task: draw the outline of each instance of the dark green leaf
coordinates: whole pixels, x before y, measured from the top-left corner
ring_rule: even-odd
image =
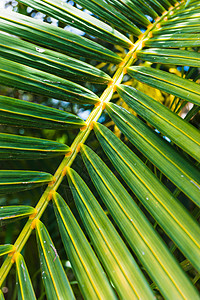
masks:
[[[0,124],[7,124],[15,126],[31,127],[35,128],[56,129],[64,129],[81,127],[85,125],[85,123],[82,119],[77,116],[67,112],[52,108],[42,105],[26,101],[4,96],[0,96]]]
[[[76,4],[77,3],[83,7],[94,13],[94,15],[95,15],[99,16],[107,22],[111,23],[110,24],[115,26],[121,30],[129,32],[134,34],[135,33],[139,34],[138,33],[138,28],[136,27],[134,23],[133,23],[119,12],[110,5],[108,5],[105,1],[101,0],[76,0]],[[122,28],[122,24],[123,22],[123,26]]]
[[[0,159],[36,159],[47,158],[59,155],[63,155],[71,151],[67,145],[56,142],[43,139],[29,137],[0,133]]]
[[[72,55],[85,56],[83,57],[93,58],[97,60],[109,61],[114,63],[118,63],[122,60],[118,55],[102,46],[90,40],[65,30],[26,16],[16,13],[12,12],[8,13],[8,11],[1,9],[0,16],[0,30],[13,34],[13,28],[15,28],[15,34],[29,41],[36,43],[40,42],[40,44],[60,51]],[[44,49],[36,47],[36,51],[41,53]]]
[[[192,262],[197,269],[200,269],[198,261],[200,261],[200,254],[199,250],[200,242],[200,229],[198,225],[185,208],[179,201],[177,201],[169,191],[149,169],[133,152],[108,129],[103,125],[95,123],[95,132],[100,143],[109,158],[117,170],[124,179],[126,183],[133,191],[138,198],[155,219],[158,223],[171,238],[188,259]]]
[[[27,42],[17,38],[0,33],[0,55],[5,58],[31,67],[36,68],[49,73],[56,75],[63,78],[69,79],[73,78],[73,80],[82,81],[87,81],[101,83],[108,83],[110,80],[110,76],[98,69],[93,66],[71,57],[65,55],[61,53],[46,49],[42,49],[38,46],[34,44]]]
[[[187,195],[200,207],[200,200],[199,196],[200,188],[200,184],[199,171],[196,169],[185,159],[166,141],[153,130],[138,118],[133,115],[129,112],[113,103],[109,103],[107,106],[107,110],[110,116],[118,127],[139,150],[155,165],[178,187]]]
[[[122,13],[135,22],[136,22],[144,26],[148,26],[150,23],[149,21],[138,7],[130,0],[123,1],[113,0],[107,0],[108,3],[112,5]]]
[[[118,44],[125,47],[130,47],[132,43],[128,38],[107,24],[76,8],[62,0],[61,1],[57,0],[20,0],[18,1],[41,12],[57,19],[66,24],[70,25],[83,31],[106,41],[114,44]],[[139,35],[140,33],[140,29],[135,28],[134,34]]]
[[[38,249],[39,250],[42,276],[48,300],[59,300],[61,299],[66,300],[75,299],[74,295],[66,275],[58,254],[49,234],[45,226],[41,221],[37,220],[36,225],[36,229]]]
[[[22,205],[18,205],[16,206],[4,206],[0,207],[0,221],[13,218],[21,217],[25,217],[30,215],[34,213],[35,211],[34,207]]]
[[[183,294],[186,299],[191,296],[189,290],[196,296],[195,290],[190,282],[161,239],[139,207],[134,201],[122,185],[102,160],[87,146],[83,145],[81,148],[81,153],[91,178],[98,192],[111,215],[122,233],[149,275],[159,288],[163,295],[168,299],[170,299],[174,297],[182,299]]]
[[[14,87],[35,93],[41,94],[52,98],[53,97],[57,99],[65,101],[69,101],[81,103],[90,103],[94,104],[99,101],[99,98],[91,91],[77,84],[67,80],[51,74],[17,63],[11,61],[0,57],[0,82],[4,85]]]
[[[106,300],[117,299],[109,282],[99,262],[90,245],[78,224],[75,218],[63,198],[57,193],[54,196],[55,210],[58,222],[59,229],[65,249],[71,263],[82,293],[85,299],[104,299]]]
[[[105,213],[85,183],[81,178],[74,170],[70,169],[67,174],[70,185],[75,201],[78,210],[84,225],[95,249],[102,263],[115,287],[118,294],[121,299],[154,299],[153,292],[149,289],[149,285],[139,268],[112,224],[107,217]]]
[[[0,170],[0,194],[5,193],[12,193],[34,188],[43,185],[47,184],[53,180],[53,176],[50,174],[42,172],[32,171],[22,171],[4,170]]]
[[[146,61],[146,60],[154,63],[171,64],[185,66],[199,67],[200,63],[200,53],[192,51],[182,50],[173,49],[169,49],[149,48],[151,49],[146,49],[138,51],[137,53],[137,57],[141,59]]]
[[[33,288],[28,271],[24,260],[22,255],[20,253],[16,253],[15,255],[15,259],[18,278],[18,283],[20,288],[19,293],[20,298],[23,300],[29,299],[32,300],[36,300],[35,294]]]
[[[120,95],[128,105],[158,130],[164,134],[187,152],[192,156],[199,161],[200,159],[200,147],[199,149],[200,141],[200,134],[198,130],[166,107],[152,98],[137,90],[131,87],[120,85],[117,89]]]

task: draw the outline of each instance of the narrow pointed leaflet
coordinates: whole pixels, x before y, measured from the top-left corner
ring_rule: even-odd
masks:
[[[110,300],[117,299],[117,298],[110,284],[104,271],[93,250],[72,213],[63,198],[56,192],[53,197],[54,197],[54,208],[56,213],[59,229],[65,249],[73,268],[76,277],[79,283],[79,286],[83,295],[85,299],[92,299],[96,300],[101,299]]]
[[[171,238],[188,259],[189,259],[199,271],[200,268],[199,264],[200,258],[200,229],[196,221],[191,216],[184,207],[159,180],[137,156],[107,128],[101,124],[95,123],[94,129],[98,139],[103,149],[116,169],[141,202],[164,230]]]
[[[82,144],[81,151],[82,157],[92,180],[105,205],[128,243],[150,276],[166,299],[171,299],[175,294],[177,299],[184,299],[190,296],[192,292],[194,299],[198,297],[195,290],[190,282],[161,239],[141,210],[131,197],[126,190],[98,155],[88,147]]]
[[[85,125],[85,123],[82,119],[77,116],[70,113],[66,112],[53,108],[38,104],[26,101],[5,96],[0,96],[0,115],[1,113],[0,122],[2,124],[8,124],[14,126],[19,126],[36,128],[41,129],[41,128],[48,129],[62,129],[77,128],[81,127]]]
[[[59,299],[68,300],[75,299],[72,289],[70,285],[63,267],[56,249],[46,228],[41,221],[37,220],[36,223],[36,229],[38,249],[39,250],[41,267],[42,277],[44,284],[46,292],[47,298],[49,300],[53,299],[56,300],[61,300]]]
[[[99,258],[103,265],[120,298],[123,299],[154,299],[154,295],[150,289],[149,285],[131,254],[118,234],[116,230],[90,190],[78,174],[71,168],[68,173],[68,178],[75,202],[83,223],[95,249]]]
[[[183,158],[170,144],[160,136],[151,128],[138,118],[126,110],[112,103],[108,103],[106,107],[108,112],[110,116],[118,127],[124,134],[129,140],[134,145],[155,165],[177,186],[200,207],[200,199],[199,195],[200,191],[200,182],[199,173],[198,169],[193,166],[189,161]]]

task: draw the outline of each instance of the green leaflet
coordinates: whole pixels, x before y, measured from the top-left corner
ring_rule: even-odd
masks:
[[[48,107],[40,104],[37,104],[26,101],[4,96],[0,96],[0,124],[7,124],[15,126],[18,126],[49,129],[64,129],[81,127],[85,125],[85,123],[82,119],[75,115],[53,108]]]
[[[1,9],[0,16],[0,30],[13,34],[13,26],[15,29],[15,34],[29,41],[31,41],[37,44],[39,40],[41,45],[55,49],[65,53],[73,54],[73,56],[77,55],[96,59],[96,60],[107,61],[115,63],[119,63],[121,59],[118,55],[102,46],[96,43],[85,38],[65,30],[40,21],[33,18],[28,17],[21,14],[12,12],[8,13],[7,10]],[[35,50],[38,52],[42,52],[44,49],[40,48]]]
[[[0,245],[0,256],[4,255],[13,251],[14,250],[14,246],[10,244],[6,244],[4,245]]]
[[[2,291],[0,289],[0,300],[5,300],[4,296]]]
[[[101,83],[108,83],[110,80],[110,76],[98,69],[93,66],[71,57],[65,55],[61,53],[46,49],[44,49],[36,45],[11,36],[6,35],[0,33],[0,53],[1,57],[35,68],[39,69],[46,72],[68,79],[72,79],[75,81],[87,81]]]
[[[170,34],[171,32],[174,33],[175,31],[179,33],[177,34],[192,33],[199,33],[200,29],[200,27],[198,19],[194,18],[195,19],[190,19],[171,21],[170,23],[170,20],[163,23],[162,22],[161,28],[158,29],[153,31],[153,36],[163,34]]]
[[[185,159],[166,141],[148,126],[138,118],[131,114],[126,110],[112,103],[107,103],[107,110],[110,116],[118,127],[129,140],[133,144],[155,165],[178,187],[200,207],[200,200],[199,196],[200,188],[200,184],[199,171]],[[183,143],[184,141],[184,135],[183,137]],[[184,142],[187,144],[187,141]]]
[[[200,4],[199,7],[196,4],[195,6],[192,10],[192,8],[188,9],[178,10],[177,13],[173,14],[167,22],[168,22],[168,24],[189,20],[188,19],[192,20],[197,19],[198,19],[200,15]]]
[[[170,0],[169,1],[167,0],[155,0],[157,1],[153,0],[148,1],[151,3],[152,2],[156,2],[156,1],[166,9],[164,10],[168,10],[171,6]]]
[[[119,1],[115,0],[107,0],[107,2],[113,6],[118,10],[128,17],[129,19],[142,25],[146,27],[147,26],[151,23],[150,22],[137,6],[130,0]]]
[[[97,201],[85,183],[81,178],[74,170],[70,169],[67,174],[68,178],[75,202],[83,223],[85,227],[99,258],[103,265],[121,300],[122,299],[154,299],[154,295],[149,287],[149,285],[141,271],[114,227]]]
[[[73,270],[79,283],[79,286],[83,295],[85,299],[103,299],[108,300],[117,299],[109,282],[100,264],[89,243],[78,224],[76,220],[63,198],[56,192],[54,195],[54,208],[56,213],[59,229],[65,249],[73,268]]]
[[[200,88],[199,84],[190,81],[186,79],[170,73],[152,68],[139,66],[136,66],[128,68],[128,74],[135,78],[136,79],[149,85],[173,95],[186,100],[195,104],[200,105]]]
[[[137,52],[137,57],[142,60],[149,61],[154,63],[171,64],[185,66],[199,67],[200,63],[200,53],[185,50],[169,49],[149,48],[151,49],[143,49]]]
[[[25,136],[21,136],[9,134],[0,133],[0,160],[3,159],[36,159],[47,158],[59,155],[63,155],[71,151],[67,145],[56,142],[43,139],[29,137]]]
[[[91,91],[77,84],[67,80],[59,77],[21,64],[2,58],[0,58],[0,81],[4,85],[14,87],[35,93],[41,94],[46,96],[53,97],[60,100],[76,102],[84,104],[84,103],[89,104],[87,103],[95,104],[99,98]]]
[[[159,16],[158,15],[157,12],[153,9],[152,8],[150,4],[149,4],[147,0],[146,1],[144,0],[131,0],[131,2],[133,2],[139,10],[143,12],[145,14],[143,15],[148,15],[152,17],[154,19]]]
[[[163,7],[162,3],[164,2],[159,0],[148,0],[147,3],[159,14],[161,14],[166,10],[165,7]],[[163,1],[165,2],[167,3],[168,1]],[[169,4],[168,7],[170,6]]]
[[[89,147],[83,145],[81,148],[81,153],[90,176],[98,192],[111,215],[122,233],[149,275],[159,288],[165,299],[173,299],[171,298],[181,299],[190,297],[190,290],[196,300],[197,296],[194,288],[191,283],[187,278],[182,270],[161,239],[139,207],[133,200],[126,190],[106,165]]]
[[[22,3],[35,9],[59,20],[66,24],[70,25],[83,31],[91,35],[107,41],[107,42],[120,45],[129,48],[133,43],[125,36],[107,24],[76,8],[62,0],[18,0]],[[136,28],[134,32],[136,36],[140,35],[140,30]]]
[[[16,206],[6,206],[0,207],[0,221],[13,218],[21,217],[25,217],[30,215],[34,213],[35,211],[34,207],[22,205],[18,205]]]
[[[138,29],[134,23],[133,23],[123,15],[115,9],[113,7],[102,0],[76,0],[76,4],[77,3],[83,7],[94,13],[94,15],[100,16],[103,19],[110,23],[110,24],[115,26],[121,30],[129,32],[134,34],[135,33],[139,34],[138,33]],[[123,22],[123,26],[122,28],[122,24]]]
[[[169,191],[138,157],[106,127],[100,124],[95,123],[95,132],[100,143],[109,158],[119,173],[141,202],[165,231],[184,254],[193,264],[198,269],[200,269],[199,263],[200,259],[200,254],[199,250],[200,242],[200,229],[195,221],[180,202],[176,200]]]
[[[145,47],[155,47],[172,48],[191,47],[196,47],[200,46],[200,35],[197,33],[191,34],[187,33],[183,34],[173,33],[171,34],[169,34],[157,35],[145,41]]]
[[[29,299],[32,300],[36,299],[32,284],[30,278],[25,262],[22,255],[20,253],[16,253],[15,255],[15,259],[18,278],[18,282],[20,289],[18,289],[18,299],[22,299],[25,300]]]
[[[119,94],[129,106],[133,109],[153,126],[164,134],[197,160],[200,161],[200,150],[199,146],[200,142],[200,135],[197,129],[187,122],[182,119],[166,107],[152,98],[137,90],[131,87],[120,85],[117,89]]]
[[[53,180],[53,176],[50,174],[42,172],[34,171],[24,171],[4,170],[0,170],[0,194],[13,193],[25,190],[30,189],[43,185],[47,184]]]
[[[181,25],[181,23],[185,24],[187,23],[189,25],[196,24],[197,27],[199,25],[198,21],[200,14],[200,13],[185,13],[187,14],[181,13],[180,16],[176,16],[173,18],[168,19],[166,22],[162,22],[162,26],[161,27],[158,31],[158,33],[161,28],[165,28],[178,25]],[[185,27],[187,27],[186,25]]]
[[[189,7],[196,3],[197,4],[200,2],[196,0],[187,0],[185,6],[185,8]]]
[[[41,221],[37,220],[36,225],[36,232],[38,248],[40,256],[40,260],[41,266],[42,276],[46,292],[47,298],[49,300],[71,299],[75,299],[74,295],[68,280],[61,262],[57,252],[53,243],[45,226]]]

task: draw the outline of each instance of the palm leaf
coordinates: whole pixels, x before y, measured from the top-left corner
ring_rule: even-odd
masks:
[[[30,278],[28,272],[25,262],[22,255],[16,252],[15,257],[16,266],[18,278],[18,283],[20,287],[18,294],[19,299],[23,299],[23,300],[27,299],[27,298],[32,300],[36,299],[35,295]]]
[[[64,200],[58,193],[54,195],[55,208],[56,214],[61,235],[65,249],[68,255],[73,267],[81,288],[83,296],[86,298],[91,297],[94,299],[104,298],[102,299],[116,299],[112,289],[109,284],[104,272],[91,247],[87,240],[73,215]]]
[[[67,278],[60,260],[55,247],[45,227],[41,221],[36,221],[36,228],[38,248],[40,255],[40,259],[42,275],[48,299],[63,299],[75,299],[70,285]]]
[[[198,108],[200,101],[199,74],[199,1],[153,0],[76,0],[72,6],[71,1],[45,0],[19,0],[15,12],[3,8],[0,13],[0,81],[1,85],[0,108],[0,158],[2,166],[0,172],[0,190],[2,205],[0,211],[0,219],[6,230],[1,233],[0,255],[6,256],[0,270],[0,285],[7,284],[12,292],[8,299],[14,299],[17,294],[19,299],[110,299],[198,299],[200,248],[198,219],[199,215],[199,156]],[[18,285],[14,290],[11,268],[15,261]],[[18,223],[14,231],[9,229],[14,225],[10,221]],[[40,259],[34,250],[37,243]],[[186,116],[183,121],[183,111],[188,108]],[[33,235],[29,238],[35,228],[36,242]],[[42,15],[43,21],[33,17]],[[28,218],[25,226],[23,218]],[[55,215],[51,206],[52,199]],[[66,174],[68,181],[63,181]],[[45,190],[37,187],[46,186]],[[4,299],[1,291],[0,298]]]

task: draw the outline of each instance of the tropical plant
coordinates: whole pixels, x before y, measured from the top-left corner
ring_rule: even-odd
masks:
[[[5,205],[0,208],[1,221],[23,218],[28,218],[13,245],[2,242],[0,253],[5,258],[0,270],[0,284],[3,285],[12,266],[16,266],[18,299],[72,299],[81,297],[68,278],[60,254],[45,225],[45,219],[40,220],[52,202],[59,230],[66,254],[84,299],[186,299],[199,299],[198,288],[200,254],[199,247],[200,232],[198,224],[200,179],[198,170],[200,137],[195,120],[200,102],[200,93],[198,68],[200,60],[198,49],[200,45],[200,1],[152,0],[76,0],[74,5],[58,0],[19,0],[23,8],[20,12],[0,11],[0,80],[3,85],[51,99],[75,103],[72,107],[85,107],[85,113],[91,111],[86,121],[72,113],[45,105],[3,95],[0,96],[0,123],[7,126],[1,128],[28,128],[24,135],[14,131],[0,134],[0,157],[8,165],[12,159],[15,164],[14,169],[0,170],[0,194],[16,193],[23,198],[24,191],[46,185],[39,200],[35,198],[36,206],[27,205],[27,200],[17,205]],[[45,291],[41,296],[32,285],[24,253],[24,245],[31,251],[30,236],[35,231],[40,260],[41,274]],[[81,35],[25,15],[27,6],[60,22],[81,30]],[[72,193],[76,207],[71,202],[67,204],[60,190],[65,175],[68,180],[69,187],[63,187],[67,193]],[[79,127],[78,133],[70,146],[66,145],[61,133],[72,132],[72,138]],[[58,141],[38,137],[39,130],[51,136],[50,132],[60,132]],[[56,156],[65,156],[52,176],[50,164],[58,161]],[[26,169],[28,159],[35,162],[35,168]],[[183,109],[190,104],[191,108],[183,118]],[[42,168],[37,172],[37,160]],[[37,264],[38,257],[36,255],[33,262]],[[5,299],[1,291],[0,298]],[[45,165],[45,158],[49,163]]]

